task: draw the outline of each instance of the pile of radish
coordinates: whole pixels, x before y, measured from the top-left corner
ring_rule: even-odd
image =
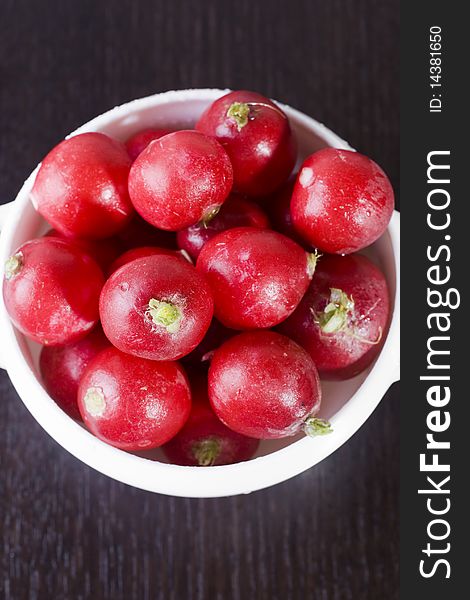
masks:
[[[105,442],[127,451],[144,451],[160,446],[174,464],[210,466],[249,460],[256,451],[260,439],[280,438],[304,432],[312,436],[330,432],[329,423],[317,417],[321,403],[321,379],[343,379],[355,376],[371,364],[384,342],[389,319],[389,294],[385,277],[377,266],[357,252],[375,242],[386,230],[395,202],[390,181],[377,164],[357,152],[327,148],[310,155],[293,176],[297,156],[296,141],[285,114],[274,102],[254,92],[239,91],[226,94],[208,107],[192,130],[147,129],[123,143],[100,133],[85,133],[69,138],[50,151],[41,164],[30,196],[35,209],[53,227],[45,236],[22,244],[6,262],[3,286],[4,303],[16,329],[43,346],[39,364],[44,387],[61,408]]]

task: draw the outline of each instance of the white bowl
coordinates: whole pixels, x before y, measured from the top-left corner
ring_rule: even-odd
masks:
[[[0,363],[7,371],[20,397],[35,419],[60,445],[89,466],[117,480],[149,491],[184,497],[218,497],[250,492],[276,484],[296,475],[318,463],[338,448],[360,428],[378,404],[391,384],[399,379],[399,214],[395,211],[387,232],[367,251],[385,272],[392,295],[393,316],[387,338],[381,353],[373,366],[353,380],[324,384],[324,401],[321,415],[330,419],[334,431],[330,435],[313,439],[303,436],[277,441],[262,442],[257,456],[249,461],[232,465],[205,468],[177,466],[165,463],[158,451],[151,459],[119,450],[100,441],[66,415],[49,396],[42,386],[37,365],[39,346],[30,342],[12,327],[4,306],[0,301]],[[151,126],[175,128],[191,127],[208,104],[224,94],[226,90],[200,89],[168,92],[133,101],[108,111],[79,128],[71,135],[91,131],[100,131],[122,140],[139,130]],[[31,205],[29,194],[36,174],[37,167],[25,182],[15,201],[1,207],[0,270],[13,251],[24,242],[43,233],[47,226]],[[324,146],[351,149],[348,144],[315,120],[287,106],[282,105],[298,138],[301,158]]]

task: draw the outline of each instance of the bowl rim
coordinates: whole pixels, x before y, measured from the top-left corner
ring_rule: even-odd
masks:
[[[1,357],[9,376],[21,399],[34,418],[49,435],[65,449],[87,465],[114,479],[147,491],[183,497],[220,497],[248,493],[274,485],[295,476],[323,460],[347,441],[364,423],[373,412],[392,383],[399,380],[400,288],[400,215],[396,210],[384,235],[389,236],[393,254],[395,273],[394,308],[386,341],[368,376],[348,401],[331,419],[333,434],[319,438],[304,438],[271,453],[245,462],[203,469],[157,462],[121,451],[99,440],[71,419],[59,408],[42,387],[31,368],[25,360],[2,300],[0,300]],[[195,100],[211,102],[229,91],[217,89],[192,89],[162,92],[122,104],[92,119],[75,130],[68,137],[87,131],[101,130],[126,114],[169,103]],[[38,169],[39,164],[27,178],[14,201],[1,207],[0,221],[5,217],[0,237],[0,275],[3,280],[3,264],[8,255],[14,233],[20,225],[23,212],[29,202],[29,193]],[[303,113],[282,103],[278,103],[291,119],[311,130],[331,146],[348,149],[352,149],[347,143],[324,125]]]

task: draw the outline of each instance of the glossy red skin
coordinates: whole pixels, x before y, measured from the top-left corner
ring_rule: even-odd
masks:
[[[149,145],[138,157],[133,164],[129,176],[129,191],[131,199],[138,213],[147,221],[154,226],[164,230],[175,231],[187,227],[204,219],[213,210],[221,206],[226,199],[232,187],[233,179],[233,169],[227,154],[219,143],[214,139],[195,131],[183,130],[168,135]]]
[[[390,182],[383,170],[368,157],[352,151],[327,148],[313,154],[305,160],[299,172],[291,199],[291,209],[292,221],[296,230],[308,243],[324,252],[335,254],[350,254],[368,246],[378,239],[386,230],[394,209],[394,193]]]
[[[182,359],[184,364],[203,369],[209,367],[214,351],[225,341],[237,333],[233,329],[229,329],[222,324],[214,317],[206,334],[203,339],[194,350]]]
[[[102,271],[94,260],[72,243],[51,237],[44,237],[24,243],[14,254],[21,254],[23,265],[20,271],[10,279],[3,278],[3,295],[5,306],[14,325],[29,338],[44,345],[61,345],[73,342],[85,337],[98,322],[98,304],[100,292],[104,282]]]
[[[38,211],[53,227],[64,235],[82,238],[100,239],[112,236],[126,225],[134,211],[128,195],[127,182],[131,161],[123,144],[103,134],[92,132],[77,135],[63,141],[50,151],[43,160],[32,189],[31,196],[33,204]]]
[[[318,375],[314,362],[306,351],[287,337],[271,331],[255,331],[238,335],[225,342],[214,354],[209,371],[209,396],[212,407],[220,420],[230,428],[244,435],[261,439],[274,439],[295,435],[302,430],[305,420],[310,416],[317,414],[321,401],[321,389]]]
[[[166,361],[157,362],[131,356],[111,347],[98,354],[87,367],[79,386],[78,403],[83,420],[88,429],[98,438],[120,449],[134,451],[154,448],[168,442],[183,426],[189,415],[191,407],[191,394],[188,381],[184,370],[178,363]],[[104,399],[104,405],[91,412],[87,406],[86,395],[89,388],[97,388]]]
[[[77,402],[77,394],[80,381],[89,363],[103,349],[111,345],[98,326],[93,331],[80,341],[64,346],[43,347],[40,355],[39,364],[43,382],[47,392],[66,413],[74,419],[81,420]]]
[[[389,292],[384,275],[369,259],[361,255],[342,256],[324,256],[319,260],[314,277],[306,294],[296,311],[283,323],[278,327],[279,331],[295,340],[309,352],[317,367],[322,378],[326,379],[343,380],[357,375],[369,366],[379,353],[385,340],[390,310]],[[349,325],[355,335],[345,332],[326,334],[322,332],[314,317],[312,310],[318,313],[324,310],[328,302],[331,287],[343,290],[354,302],[354,311],[349,320]],[[372,344],[362,341],[357,337],[372,341],[380,339],[382,329],[381,343]]]
[[[127,151],[132,161],[134,161],[137,157],[151,142],[160,138],[172,132],[171,130],[163,129],[145,129],[130,137],[125,143]]]
[[[219,213],[207,223],[198,223],[182,230],[177,233],[177,242],[179,247],[187,252],[195,260],[198,256],[203,246],[207,241],[215,236],[222,231],[232,228],[242,226],[250,226],[265,229],[269,227],[269,221],[266,215],[258,205],[237,195],[231,195],[222,207]]]
[[[82,239],[78,238],[70,238],[53,229],[46,233],[46,237],[56,237],[75,244],[94,259],[104,272],[106,272],[112,262],[119,256],[122,251],[122,247],[120,242],[116,237],[99,240]]]
[[[246,91],[235,91],[227,94],[210,105],[203,114],[196,125],[196,130],[215,137],[223,146],[227,152],[233,165],[235,190],[250,196],[259,197],[270,193],[287,180],[296,162],[297,146],[287,118],[283,111],[269,99],[257,93]],[[231,117],[227,116],[227,111],[234,102],[251,103],[248,123],[239,130],[237,122]]]
[[[121,255],[112,263],[107,271],[108,277],[119,268],[124,265],[137,259],[155,255],[162,255],[173,256],[185,261],[189,262],[187,258],[179,251],[166,248],[160,248],[152,246],[142,246],[144,247],[134,248],[127,251]]]
[[[308,263],[308,254],[297,244],[288,238],[274,231],[245,227],[241,227],[228,230],[209,240],[202,249],[197,261],[197,269],[206,275],[213,293],[215,305],[215,316],[227,327],[240,330],[272,327],[287,318],[295,309],[308,287],[311,276]]]
[[[125,250],[146,246],[152,246],[177,249],[176,236],[175,232],[165,231],[156,228],[148,223],[136,213],[128,225],[120,232],[117,237],[123,245]]]
[[[154,255],[134,260],[126,264],[113,273],[104,286],[100,299],[100,315],[103,329],[110,342],[124,352],[145,358],[156,360],[176,360],[189,353],[200,343],[209,327],[213,314],[213,298],[209,287],[204,277],[188,262],[174,256]],[[147,313],[148,304],[151,298],[161,301],[172,302],[180,309],[182,316],[178,331],[171,333],[163,326],[155,324]]]
[[[220,451],[213,463],[206,466],[216,466],[236,463],[248,460],[253,457],[259,445],[258,440],[242,435],[226,427],[213,412],[208,399],[206,378],[193,379],[191,384],[192,392],[192,406],[189,418],[183,428],[162,448],[171,463],[186,466],[201,466],[194,452],[195,445],[205,441],[217,441],[220,446]]]

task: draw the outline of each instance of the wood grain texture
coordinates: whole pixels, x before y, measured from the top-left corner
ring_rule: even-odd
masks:
[[[187,500],[148,494],[115,482],[87,468],[65,452],[42,431],[23,406],[4,373],[0,373],[0,598],[7,600],[121,600],[222,600],[235,599],[390,600],[398,597],[398,387],[394,386],[358,435],[321,464],[285,484],[247,496],[208,500]],[[2,0],[0,26],[0,203],[13,198],[27,174],[50,147],[78,125],[110,107],[133,98],[168,89],[207,86],[255,89],[291,104],[329,125],[358,149],[370,154],[386,169],[398,190],[398,0],[237,0],[192,1],[188,0]]]

